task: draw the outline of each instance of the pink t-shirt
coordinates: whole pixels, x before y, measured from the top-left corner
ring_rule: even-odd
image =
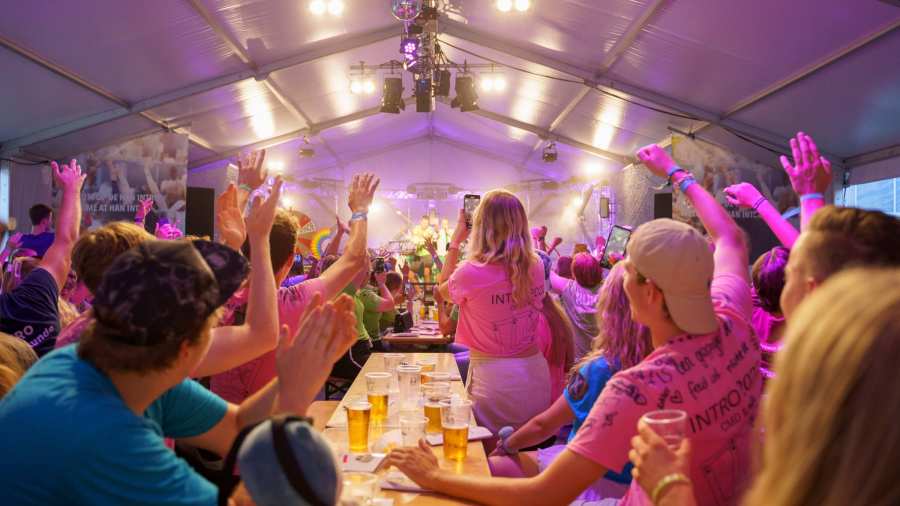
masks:
[[[761,371],[766,378],[770,378],[774,376],[772,369],[775,354],[779,351],[782,345],[781,340],[785,327],[785,320],[783,316],[776,316],[769,313],[760,307],[754,307],[751,324],[759,340],[761,349]]]
[[[515,356],[540,343],[540,332],[546,332],[549,327],[540,324],[544,317],[541,311],[545,290],[543,264],[536,258],[530,270],[531,282],[531,302],[523,307],[514,307],[512,296],[512,285],[502,265],[481,264],[471,261],[464,262],[458,267],[449,280],[450,299],[460,307],[456,338],[457,342],[475,351],[494,356]]]
[[[750,446],[753,425],[758,410],[762,381],[759,369],[760,355],[759,344],[749,325],[752,308],[748,283],[733,275],[719,275],[712,281],[711,292],[720,327],[718,332],[702,336],[679,336],[657,349],[636,366],[613,376],[594,405],[588,417],[568,447],[572,451],[613,471],[620,472],[626,464],[638,421],[643,414],[657,409],[678,409],[688,413],[686,436],[692,441],[691,477],[699,506],[719,506],[737,504],[749,480]],[[651,505],[651,501],[634,480],[621,505]]]
[[[60,332],[57,338],[55,345],[56,349],[78,342],[81,336],[93,320],[92,314],[92,310],[88,310],[82,313]]]
[[[277,370],[274,350],[239,366],[211,377],[211,390],[230,403],[239,404],[266,385],[277,376]],[[298,331],[301,314],[316,292],[323,293],[324,287],[321,279],[311,279],[291,287],[278,289],[278,308],[280,324],[286,324],[292,333]],[[246,290],[237,292],[227,304],[221,325],[235,325],[236,311],[246,311]]]

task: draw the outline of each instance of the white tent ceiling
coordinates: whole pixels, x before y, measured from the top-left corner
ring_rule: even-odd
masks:
[[[519,169],[522,180],[541,176],[561,180],[587,162],[610,167],[625,166],[638,146],[663,139],[674,128],[735,146],[761,156],[771,155],[721,130],[721,126],[779,150],[798,128],[811,133],[835,160],[851,166],[878,158],[900,143],[900,8],[878,0],[534,0],[528,13],[499,13],[488,0],[452,0],[466,20],[441,20],[441,39],[446,54],[455,62],[485,63],[481,57],[568,82],[506,69],[508,89],[499,95],[480,92],[480,111],[463,113],[440,104],[434,114],[415,113],[414,106],[399,115],[377,113],[381,95],[351,95],[348,88],[349,65],[363,61],[373,65],[396,58],[401,24],[390,15],[389,0],[348,0],[342,17],[312,16],[306,0],[188,0],[51,2],[6,0],[0,22],[0,61],[4,86],[0,99],[0,152],[5,156],[60,158],[167,127],[191,133],[190,167],[215,163],[250,147],[269,147],[299,175],[324,171],[426,141],[500,159]],[[560,165],[540,162],[541,138],[560,143]],[[295,155],[307,133],[317,150],[315,158],[300,159]],[[645,106],[682,115],[663,114]],[[412,85],[406,76],[406,96]]]

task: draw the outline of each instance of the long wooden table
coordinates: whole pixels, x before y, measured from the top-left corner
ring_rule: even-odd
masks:
[[[469,441],[466,460],[460,462],[450,461],[443,457],[443,446],[432,447],[443,469],[447,472],[477,476],[491,476],[483,444],[479,441]],[[381,497],[392,498],[395,506],[436,506],[466,504],[472,503],[433,494],[401,492],[381,490]],[[334,446],[339,453],[347,453],[348,441],[345,410],[341,401],[326,424],[324,435]],[[371,356],[348,391],[345,399],[360,395],[366,395],[367,391],[365,374],[369,372],[380,372],[385,371],[383,354],[377,353]],[[426,358],[437,359],[436,371],[450,373],[454,378],[460,375],[453,355],[448,353],[407,353],[404,359],[410,362]],[[451,391],[466,396],[462,380],[451,381]],[[370,447],[379,434],[370,432]],[[394,428],[389,424],[383,430],[390,430]]]

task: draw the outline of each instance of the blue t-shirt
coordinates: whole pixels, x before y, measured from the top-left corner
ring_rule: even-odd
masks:
[[[20,247],[35,250],[38,257],[43,257],[54,241],[55,234],[51,232],[44,232],[40,234],[27,234],[22,236],[21,239]]]
[[[566,400],[575,416],[572,429],[567,442],[571,441],[588,416],[595,402],[610,379],[621,368],[616,364],[610,365],[605,357],[601,356],[582,366],[577,373],[572,375],[563,393]],[[618,483],[627,484],[631,482],[631,473],[632,465],[628,464],[621,473],[609,471],[605,474],[605,478]]]
[[[200,435],[210,430],[225,416],[227,403],[189,378],[169,390],[151,404],[142,417],[136,415],[128,408],[107,376],[77,356],[75,344],[52,352],[36,363],[0,403],[0,487],[3,503],[26,506],[81,505],[217,505],[217,489],[166,446],[162,437],[182,438]]]
[[[58,303],[59,288],[55,279],[49,272],[41,268],[36,268],[23,280],[21,284],[9,293],[0,294],[0,331],[16,336],[26,341],[35,351],[40,356],[53,350],[60,327]]]

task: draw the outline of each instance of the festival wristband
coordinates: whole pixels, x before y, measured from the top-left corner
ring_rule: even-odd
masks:
[[[514,432],[513,428],[509,426],[504,426],[498,431],[498,435],[500,438],[499,446],[500,450],[508,455],[512,456],[517,454],[518,450],[514,449],[510,449],[507,445],[507,440]]]
[[[679,188],[682,193],[686,193],[687,189],[692,185],[696,184],[696,180],[692,176],[688,175],[688,176],[682,179],[678,184]]]
[[[249,185],[245,184],[241,184],[237,187],[240,189],[248,192],[252,192],[253,190]]]
[[[677,483],[682,483],[691,486],[692,484],[690,479],[682,473],[672,473],[662,478],[656,485],[653,490],[651,495],[652,503],[655,505],[659,504],[659,499],[670,486]]]
[[[757,211],[760,206],[765,202],[766,202],[766,197],[762,196],[753,204],[752,208]]]
[[[356,212],[352,213],[352,215],[349,221],[352,222],[358,221],[362,221],[367,219],[367,211],[359,211],[361,212]]]
[[[673,165],[673,166],[666,170],[667,176],[667,185],[672,186],[672,179],[675,174],[679,172],[686,173],[686,171],[677,165]]]
[[[451,242],[448,246],[447,249],[448,251],[454,249],[459,250],[460,248],[460,244]]]
[[[824,195],[821,193],[810,193],[799,196],[799,201],[804,202],[808,200],[824,200]]]

